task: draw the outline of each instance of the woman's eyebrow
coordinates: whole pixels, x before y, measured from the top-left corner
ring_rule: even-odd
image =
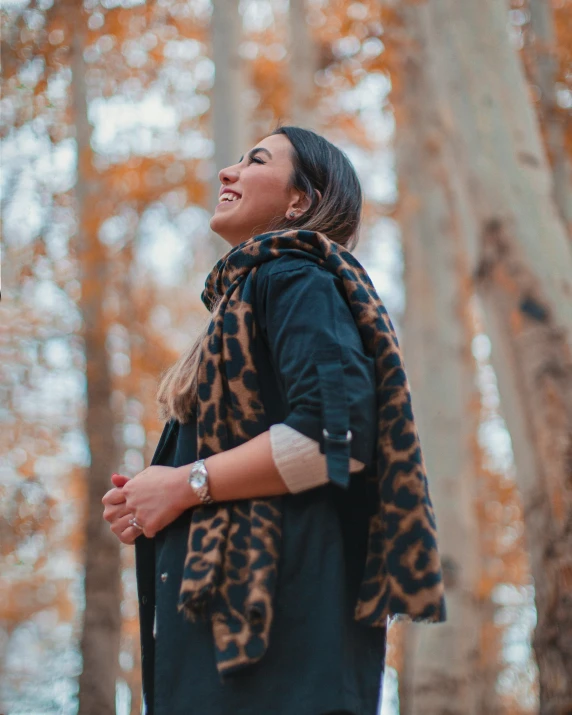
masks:
[[[266,152],[271,160],[273,158],[271,152],[267,149],[263,147],[259,147],[252,149],[249,153],[249,157],[251,158],[257,154],[258,153],[262,152]],[[244,154],[240,159],[238,163],[241,163],[244,157]]]

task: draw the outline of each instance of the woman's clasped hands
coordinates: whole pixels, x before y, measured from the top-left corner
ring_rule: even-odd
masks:
[[[193,504],[193,495],[182,469],[162,466],[151,466],[132,478],[113,473],[111,480],[114,486],[101,498],[104,506],[103,518],[109,522],[111,530],[124,544],[132,544],[142,534],[149,538],[153,537]]]

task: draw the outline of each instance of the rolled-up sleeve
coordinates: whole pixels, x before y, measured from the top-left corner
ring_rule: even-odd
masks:
[[[373,358],[365,353],[359,333],[350,309],[339,289],[340,283],[333,274],[308,261],[304,261],[302,266],[269,272],[263,279],[260,323],[264,331],[272,358],[288,404],[288,411],[284,423],[320,443],[320,451],[324,453],[324,430],[327,426],[327,415],[338,417],[348,424],[352,437],[350,445],[350,456],[368,465],[374,459],[376,430],[375,375]],[[335,389],[332,389],[332,374],[335,379]]]

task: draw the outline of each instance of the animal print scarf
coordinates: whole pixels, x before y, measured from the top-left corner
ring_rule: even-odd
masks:
[[[286,254],[311,260],[340,277],[366,351],[375,357],[378,407],[377,470],[372,470],[379,501],[370,520],[367,560],[354,617],[368,626],[387,627],[387,617],[405,617],[415,621],[445,621],[445,600],[434,513],[428,490],[425,467],[413,414],[410,392],[397,337],[389,317],[366,272],[350,252],[316,231],[288,230],[257,235],[232,249],[217,263],[208,277],[201,297],[210,311],[217,304],[202,349],[198,378],[197,426],[199,459],[242,444],[269,428],[259,393],[256,368],[251,348],[257,328],[253,315],[254,279],[258,265]],[[193,510],[178,608],[194,621],[200,614],[211,618],[218,672],[223,677],[261,659],[268,647],[281,542],[282,496],[198,506]]]

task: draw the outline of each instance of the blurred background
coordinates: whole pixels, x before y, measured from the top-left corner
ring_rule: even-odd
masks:
[[[228,247],[209,228],[221,168],[233,163],[280,122],[314,129],[346,151],[358,171],[365,194],[364,226],[356,254],[370,273],[396,327],[404,355],[437,518],[450,619],[439,627],[392,623],[381,711],[384,715],[511,715],[572,713],[572,64],[572,4],[570,0],[397,1],[307,0],[0,0],[3,80],[0,127],[4,294],[1,306],[0,711],[5,715],[104,714],[113,701],[117,715],[141,713],[140,666],[133,548],[120,546],[102,518],[101,499],[113,470],[132,476],[148,465],[161,430],[154,401],[158,376],[192,340],[207,315],[199,296],[209,269]],[[102,647],[109,655],[105,673],[88,665]]]

